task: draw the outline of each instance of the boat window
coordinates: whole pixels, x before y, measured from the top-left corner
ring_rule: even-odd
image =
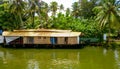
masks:
[[[28,37],[27,40],[28,38],[28,43],[34,43],[34,37]]]
[[[43,37],[43,39],[46,39],[46,37]]]
[[[38,37],[38,39],[41,39],[41,37]]]
[[[52,37],[50,38],[51,44],[57,44],[57,37]]]
[[[0,35],[2,35],[2,30],[0,30]]]
[[[65,37],[65,44],[69,43],[68,42],[68,37]]]
[[[57,44],[57,37],[53,37],[55,38],[55,44]]]

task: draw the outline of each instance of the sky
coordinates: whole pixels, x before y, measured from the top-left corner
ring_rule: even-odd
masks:
[[[77,0],[41,0],[44,1],[49,4],[51,3],[49,2],[56,1],[58,4],[59,5],[63,4],[65,9],[67,8],[71,8],[72,3],[76,1],[79,1]]]

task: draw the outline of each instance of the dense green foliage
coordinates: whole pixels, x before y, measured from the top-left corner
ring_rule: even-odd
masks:
[[[11,13],[9,13],[8,6],[9,5],[5,3],[5,4],[0,5],[0,27],[1,25],[3,29],[6,30],[18,29],[19,27],[19,26],[16,22],[18,21],[15,20],[15,16]]]
[[[119,10],[120,12],[119,8],[119,4],[115,2],[117,1],[113,0],[109,0],[109,1],[104,0],[106,1],[102,0],[105,2],[103,4],[94,8],[95,10],[99,11],[97,14],[96,18],[96,22],[97,20],[100,28],[101,29],[105,29],[103,28],[107,29],[106,28],[108,29],[108,34],[109,32],[108,37],[110,37],[111,30],[114,29],[119,30],[120,28],[120,15]],[[110,38],[108,38],[108,43],[110,40]]]
[[[117,24],[117,29],[119,28],[120,18],[120,10],[118,9],[120,5],[120,3],[116,2],[108,6],[106,4],[113,0],[108,1],[104,0],[98,1],[100,0],[89,0],[91,1],[85,0],[80,0],[80,2],[74,2],[71,7],[72,7],[72,9],[68,8],[64,8],[64,7],[62,4],[60,5],[56,2],[55,1],[50,3],[50,5],[49,5],[43,1],[39,2],[39,0],[28,0],[28,2],[21,0],[15,0],[0,4],[0,26],[5,30],[23,29],[34,29],[43,28],[47,28],[52,29],[50,28],[59,29],[67,29],[75,31],[79,31],[84,33],[85,37],[99,37],[101,38],[103,33],[107,33],[109,29],[108,24],[109,26],[109,21],[113,31],[117,30],[114,28],[116,27],[115,25]],[[103,9],[99,9],[99,6],[104,7]],[[111,14],[106,14],[108,13],[103,11],[107,11],[107,10],[109,11],[107,12]],[[112,13],[108,12],[110,11],[114,12]],[[103,17],[101,16],[105,16],[106,17],[101,18]],[[48,14],[52,13],[51,14],[51,15]],[[108,17],[109,19],[109,20],[107,19]],[[103,20],[102,22],[101,19]],[[117,9],[117,13],[116,11]],[[113,6],[114,5],[116,6]],[[110,16],[112,17],[109,17]]]

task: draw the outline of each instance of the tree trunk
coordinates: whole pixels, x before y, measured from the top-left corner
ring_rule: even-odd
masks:
[[[34,28],[34,16],[35,16],[33,11],[32,16],[32,28]]]
[[[20,22],[20,29],[23,29],[23,23],[22,18],[20,12],[18,12],[18,14]]]
[[[107,44],[110,45],[110,36],[111,30],[109,28],[108,37]]]
[[[107,43],[110,47],[110,38],[111,28],[110,21],[110,17],[109,15],[108,21],[109,25],[109,28],[108,37]]]

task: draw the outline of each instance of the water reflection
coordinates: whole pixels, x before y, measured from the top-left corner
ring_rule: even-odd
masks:
[[[50,65],[51,66],[50,69],[74,69],[72,68],[72,65],[78,65],[79,66],[79,56],[80,54],[79,54],[79,51],[77,55],[77,52],[76,53],[73,53],[74,55],[71,55],[70,53],[62,53],[62,54],[61,53],[59,54],[59,52],[56,53],[56,52],[54,52],[52,53],[52,57],[50,61]],[[64,54],[64,56],[63,55]],[[76,55],[75,54],[76,54]],[[61,56],[60,56],[61,55]],[[74,56],[75,55],[75,56]]]
[[[75,61],[67,59],[58,59],[54,60],[55,59],[51,60],[51,65],[55,66],[56,67],[61,67],[67,69],[65,68],[69,69],[67,68],[72,68],[72,64],[76,64],[75,65],[79,63],[79,61]]]
[[[115,66],[119,68],[117,69],[120,69],[120,62],[119,55],[119,51],[118,50],[114,50],[114,55],[116,63],[117,65]]]
[[[119,59],[119,52],[116,50],[114,50],[114,52],[115,60]]]
[[[56,49],[58,50],[52,49],[51,50],[45,49],[10,49],[0,48],[0,69],[120,69],[120,56],[119,50],[114,50],[116,51],[111,50],[96,48],[95,48],[89,47],[91,48],[77,49]]]
[[[103,54],[106,55],[107,51],[107,49],[105,47],[103,50]]]
[[[3,67],[5,63],[6,64],[8,65],[8,69],[10,68],[12,69],[11,66],[12,63],[13,65],[12,64],[13,68],[17,66],[17,65],[21,65],[23,68],[24,69],[57,69],[55,68],[60,69],[73,69],[74,66],[77,67],[79,66],[80,56],[80,52],[76,51],[76,50],[74,51],[70,50],[62,52],[61,50],[49,50],[51,51],[44,50],[46,51],[42,50],[43,51],[39,50],[33,50],[35,51],[30,50],[24,51],[26,50],[11,50],[7,49],[2,51],[0,51],[0,60],[1,58],[3,63],[1,64],[0,65],[3,65]],[[1,63],[1,59],[0,61]],[[20,67],[19,69],[21,69]],[[1,66],[0,68],[1,69]]]
[[[3,64],[7,64],[7,57],[6,57],[8,53],[6,52],[4,52],[0,51],[0,57],[2,60]]]
[[[28,65],[27,69],[39,69],[39,65],[38,61],[34,60],[36,59],[31,59],[29,60],[28,61]]]

